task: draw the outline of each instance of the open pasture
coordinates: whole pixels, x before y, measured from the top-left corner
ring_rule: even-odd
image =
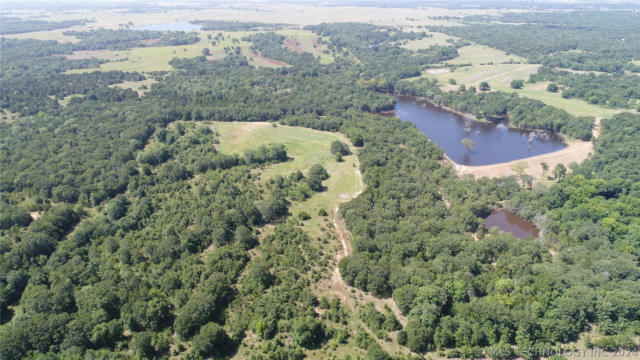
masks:
[[[109,62],[105,63],[94,69],[71,70],[70,73],[76,72],[88,72],[97,70],[104,71],[135,71],[143,73],[158,71],[168,71],[173,69],[168,63],[174,58],[192,58],[203,55],[203,49],[209,49],[210,54],[207,59],[214,60],[221,59],[226,55],[224,49],[229,48],[233,53],[237,47],[242,54],[246,56],[250,64],[259,67],[279,67],[288,65],[259,55],[250,50],[251,44],[240,39],[252,32],[223,32],[224,40],[217,40],[213,37],[219,32],[205,31],[199,32],[200,41],[196,43],[187,45],[154,47],[143,47],[126,50],[108,51],[100,52],[98,58],[108,58]],[[86,52],[77,52],[70,56],[88,56]],[[208,39],[208,35],[212,35],[212,39]],[[211,45],[214,40],[216,45]]]
[[[273,143],[280,143],[285,145],[290,161],[265,167],[260,173],[260,181],[266,181],[276,175],[287,176],[296,171],[301,171],[306,175],[311,166],[317,163],[325,167],[331,177],[322,183],[327,188],[323,192],[315,193],[305,201],[294,203],[289,211],[295,215],[305,210],[313,218],[305,222],[305,228],[317,235],[322,222],[318,214],[319,209],[324,209],[328,214],[343,197],[358,192],[362,186],[359,173],[359,166],[357,158],[354,154],[344,157],[342,162],[337,162],[330,152],[331,143],[336,140],[349,144],[352,154],[355,150],[347,138],[343,134],[282,125],[274,127],[271,123],[261,122],[212,122],[212,129],[218,134],[220,141],[218,149],[221,153],[231,154],[236,153],[242,155],[246,150]]]

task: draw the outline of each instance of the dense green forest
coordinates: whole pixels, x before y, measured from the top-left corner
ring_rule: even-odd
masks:
[[[197,34],[101,30],[71,33],[82,41],[72,45],[50,41],[1,39],[1,107],[18,117],[0,124],[0,359],[150,358],[227,358],[246,350],[252,359],[302,359],[312,350],[317,357],[339,358],[341,347],[352,340],[366,359],[406,358],[383,350],[388,343],[419,355],[429,352],[448,357],[476,358],[500,352],[507,359],[514,345],[522,349],[555,349],[591,330],[599,337],[589,345],[601,348],[635,348],[640,329],[640,167],[640,115],[624,113],[603,121],[593,156],[553,184],[521,189],[515,176],[490,179],[459,178],[439,148],[410,123],[376,113],[394,108],[393,92],[429,98],[434,102],[495,121],[508,119],[514,126],[558,131],[579,139],[591,139],[592,118],[575,116],[537,101],[500,92],[465,90],[445,92],[429,79],[415,79],[427,66],[456,57],[462,42],[413,52],[398,45],[403,40],[420,39],[427,35],[367,24],[345,23],[309,26],[336,55],[335,61],[324,65],[314,56],[284,48],[285,37],[269,31],[245,36],[253,51],[290,66],[255,68],[239,53],[213,61],[204,56],[171,60],[172,71],[153,75],[157,81],[143,97],[133,90],[108,87],[116,82],[141,80],[148,75],[120,71],[65,74],[65,70],[91,68],[98,60],[70,60],[57,55],[80,49],[115,49],[142,46],[144,40],[197,42]],[[354,143],[366,189],[339,209],[352,236],[353,253],[338,264],[345,283],[380,297],[393,299],[407,320],[405,327],[393,313],[363,303],[355,312],[336,296],[318,296],[312,285],[331,275],[333,255],[319,245],[336,239],[326,210],[295,217],[290,208],[325,189],[323,183],[331,174],[318,163],[306,171],[260,179],[258,174],[266,167],[291,161],[289,152],[278,140],[231,156],[216,150],[220,138],[210,121],[259,121],[343,133]],[[510,233],[487,232],[482,219],[501,206],[533,220],[544,236],[537,240],[514,238]],[[308,233],[302,225],[309,217],[323,217],[323,231]],[[326,152],[349,154],[338,142]],[[577,83],[557,80],[566,89],[581,87]],[[80,93],[63,107],[58,100]],[[520,35],[534,43],[538,33]]]
[[[444,27],[435,27],[432,29],[526,57],[532,63],[541,63],[547,66],[591,71],[618,72],[626,69],[635,72],[640,71],[640,66],[631,63],[631,61],[640,59],[640,16],[637,12],[613,11],[574,11],[567,14],[559,12],[547,13],[542,12],[508,13],[496,17],[472,16],[464,19],[469,22],[466,26]]]

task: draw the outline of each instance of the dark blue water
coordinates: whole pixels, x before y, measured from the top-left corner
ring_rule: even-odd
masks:
[[[176,21],[178,22],[173,22],[135,27],[135,30],[163,31],[186,31],[184,32],[193,31],[197,31],[201,29],[201,25],[191,23],[183,21]]]
[[[485,165],[506,162],[552,152],[562,149],[566,146],[560,137],[554,135],[542,134],[514,129],[510,129],[503,124],[483,123],[465,120],[462,116],[447,111],[427,103],[416,102],[414,98],[396,97],[395,113],[400,119],[414,123],[422,133],[437,144],[447,155],[450,159],[459,164],[470,165]],[[474,144],[474,148],[467,152],[461,141],[465,138],[470,138]]]

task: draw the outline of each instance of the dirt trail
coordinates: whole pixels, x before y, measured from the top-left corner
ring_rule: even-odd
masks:
[[[374,304],[378,311],[385,312],[385,305],[389,307],[397,319],[404,327],[407,323],[406,317],[402,314],[392,298],[379,298],[374,296],[359,289],[347,285],[342,278],[338,266],[339,262],[346,256],[350,256],[352,252],[350,241],[351,234],[346,228],[344,221],[340,215],[339,211],[339,207],[341,203],[351,200],[361,194],[365,187],[360,171],[356,170],[360,185],[358,190],[353,194],[340,194],[339,201],[333,209],[333,223],[337,237],[341,243],[341,250],[336,253],[335,264],[331,279],[326,284],[327,292],[336,295],[355,312],[358,303],[362,304],[370,302]]]

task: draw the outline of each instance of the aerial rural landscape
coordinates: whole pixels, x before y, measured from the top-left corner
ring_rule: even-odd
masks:
[[[0,359],[250,359],[254,360],[575,359],[640,359],[640,3],[631,0],[521,1],[496,0],[192,1],[0,1]]]

